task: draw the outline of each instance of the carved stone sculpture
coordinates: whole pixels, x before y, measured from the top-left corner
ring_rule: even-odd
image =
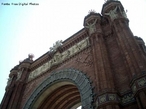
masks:
[[[119,5],[118,8],[120,11],[121,15],[125,18],[127,18],[127,15],[124,9],[123,11]]]
[[[55,45],[54,43],[52,48],[51,46],[50,49],[51,52],[56,51],[57,48],[62,45],[62,40],[58,40],[60,41],[56,41]]]
[[[17,80],[19,80],[21,78],[22,72],[23,71],[19,71],[17,74]]]
[[[97,21],[97,19],[94,19],[96,20],[92,23],[88,23],[87,21],[87,26],[84,26],[89,29],[89,35],[93,34],[93,32],[94,34],[96,30],[96,26],[95,25]]]
[[[113,10],[111,10],[107,13],[105,13],[105,15],[109,15],[112,21],[118,17],[117,10],[118,7],[116,6],[117,7]]]
[[[122,16],[126,18],[127,18],[127,15],[125,11],[123,9]]]
[[[7,83],[7,87],[11,84],[13,77],[9,77]]]
[[[54,54],[53,58],[46,63],[39,67],[35,70],[31,72],[29,76],[29,80],[30,80],[36,77],[47,70],[48,69],[49,69],[54,65],[58,64],[63,61],[74,55],[82,50],[87,47],[89,43],[89,39],[87,38],[78,43],[73,46],[67,50],[62,53],[57,52],[57,53]],[[52,47],[51,46],[51,51],[53,51],[57,48],[55,47],[58,47],[62,45],[61,42],[63,41],[57,41],[55,46],[54,44],[54,48]]]

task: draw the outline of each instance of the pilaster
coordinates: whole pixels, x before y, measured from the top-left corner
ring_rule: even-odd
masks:
[[[114,85],[112,72],[108,56],[107,50],[104,39],[101,23],[101,15],[93,12],[92,12],[87,16],[85,17],[84,21],[84,25],[88,32],[89,36],[90,42],[92,49],[94,64],[94,70],[95,80],[96,88],[95,86],[96,93],[102,93],[106,91],[107,92],[103,94],[105,95],[97,95],[97,97],[95,101],[97,103],[95,103],[98,108],[102,107],[106,104],[108,109],[111,106],[116,104],[114,103],[117,102],[116,98],[113,98],[114,99],[116,100],[111,100],[114,95],[115,97],[116,95],[115,87]],[[105,96],[107,97],[111,97],[111,99],[109,98],[107,99],[109,99],[108,103],[106,102],[104,102],[104,98]],[[110,90],[113,89],[112,91]],[[103,102],[102,101],[103,99]]]

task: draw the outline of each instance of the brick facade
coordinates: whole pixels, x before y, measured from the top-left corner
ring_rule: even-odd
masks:
[[[128,25],[129,20],[120,1],[108,0],[103,6],[101,14],[93,12],[90,12],[84,19],[84,28],[79,31],[75,34],[69,38],[62,42],[58,40],[55,45],[50,50],[35,61],[32,60],[32,55],[29,55],[29,57],[12,69],[9,76],[9,80],[3,100],[1,105],[1,109],[38,109],[42,108],[45,109],[49,108],[54,109],[63,109],[72,108],[78,105],[82,105],[82,109],[146,109],[146,49],[144,43],[142,39],[133,35]]]

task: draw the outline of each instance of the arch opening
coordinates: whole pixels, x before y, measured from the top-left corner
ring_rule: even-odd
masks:
[[[27,102],[26,103],[23,109],[49,109],[47,108],[54,109],[76,109],[80,106],[82,105],[82,109],[83,108],[93,109],[93,104],[92,106],[94,96],[92,88],[92,84],[88,77],[83,73],[77,70],[73,69],[66,69],[61,71],[55,72],[53,72],[46,80],[41,83],[31,95]]]
[[[46,89],[46,91],[40,95],[40,96],[36,101],[32,108],[43,109],[75,109],[79,106],[81,105],[81,100],[80,93],[77,87],[73,83],[65,81],[66,82],[59,82],[51,86],[50,88]]]

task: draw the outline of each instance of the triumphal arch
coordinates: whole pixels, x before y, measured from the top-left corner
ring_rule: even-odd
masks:
[[[130,29],[128,24],[129,20],[126,15],[126,13],[120,1],[112,0],[107,0],[103,5],[102,9],[101,14],[92,11],[85,17],[83,22],[84,28],[79,31],[64,41],[57,41],[50,50],[39,58],[33,61],[32,54],[18,65],[13,68],[10,72],[8,83],[6,87],[6,91],[3,100],[1,104],[1,109],[75,109],[81,105],[83,109],[146,109],[146,48],[142,39],[138,37],[134,36]]]

